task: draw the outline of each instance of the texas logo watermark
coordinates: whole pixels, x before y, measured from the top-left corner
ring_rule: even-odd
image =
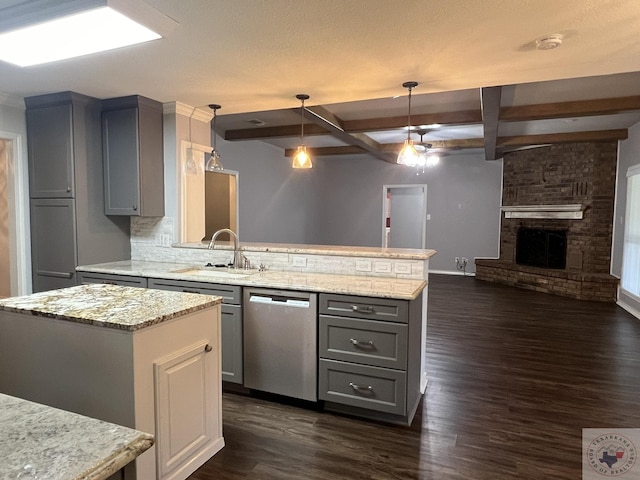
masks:
[[[637,448],[640,444],[640,429],[623,428],[617,429],[605,429],[585,428],[582,432],[582,468],[583,480],[594,480],[606,477],[614,477],[625,480],[640,480],[640,465],[637,461]]]

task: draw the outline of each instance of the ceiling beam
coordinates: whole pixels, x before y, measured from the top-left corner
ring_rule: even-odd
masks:
[[[307,150],[312,156],[317,157],[325,156],[344,155],[363,154],[367,152],[361,148],[356,146],[340,146],[336,147],[323,147],[307,148]],[[291,157],[295,154],[297,149],[290,148],[285,150],[285,157]]]
[[[502,107],[500,111],[500,121],[520,121],[589,116],[613,114],[624,112],[640,110],[640,96],[629,96],[627,97],[607,98],[588,100],[571,101],[554,103]]]
[[[502,90],[501,86],[480,88],[482,119],[484,134],[484,147],[486,160],[495,160],[498,158],[497,153],[497,140],[501,98]]]
[[[507,149],[511,147],[536,146],[548,144],[583,142],[599,142],[625,140],[628,136],[627,129],[578,132],[501,137],[497,137],[496,148],[501,149]],[[438,140],[424,140],[432,145],[432,148],[442,151],[453,151],[467,149],[477,149],[484,148],[484,138],[470,138],[468,139]],[[325,147],[308,149],[316,156],[348,155],[368,153],[368,152],[356,146],[342,146],[338,147]],[[382,151],[393,153],[397,152],[401,147],[403,143],[389,143],[379,145]],[[285,149],[285,156],[290,157],[295,153],[295,149]]]
[[[256,140],[272,138],[293,137],[300,137],[300,124],[295,125],[290,125],[270,127],[252,128],[243,129],[227,130],[224,135],[225,140],[233,141],[242,140]],[[314,124],[309,125],[305,124],[305,135],[320,135],[328,133],[326,129]]]
[[[380,144],[363,133],[349,133],[344,130],[342,120],[321,106],[304,107],[304,116],[306,119],[330,132],[331,135],[350,145],[356,146],[366,151],[376,158],[383,160],[390,163],[397,163],[394,156],[381,150]]]
[[[477,124],[483,122],[480,110],[460,110],[462,111],[445,112],[422,114],[411,113],[412,125],[458,125]],[[345,131],[352,132],[365,132],[389,130],[402,128],[406,128],[407,124],[407,115],[401,116],[375,118],[356,120],[344,120],[343,125]]]

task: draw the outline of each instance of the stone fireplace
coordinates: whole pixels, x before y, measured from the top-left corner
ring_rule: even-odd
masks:
[[[503,161],[503,213],[501,221],[500,256],[497,260],[476,259],[476,278],[584,300],[616,301],[618,279],[609,274],[610,268],[617,155],[617,142],[579,143],[548,146],[505,154]]]

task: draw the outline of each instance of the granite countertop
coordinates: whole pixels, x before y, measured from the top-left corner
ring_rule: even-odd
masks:
[[[98,284],[92,284],[42,292],[20,297],[14,297],[0,300],[0,310],[21,313],[29,313],[34,315],[130,331],[134,331],[221,303],[222,297],[187,293]]]
[[[121,426],[9,396],[0,393],[0,478],[5,479],[21,478],[26,479],[69,480],[98,480],[105,479],[122,468],[152,446],[154,441],[152,435]]]
[[[240,242],[240,250],[247,252],[268,252],[313,255],[330,255],[339,256],[383,258],[413,260],[427,260],[436,254],[436,250],[428,249],[392,248],[376,247],[320,245],[273,243],[246,243]],[[173,244],[172,247],[177,248],[186,248],[207,249],[209,242],[197,242]],[[221,241],[216,243],[216,249],[233,249],[232,243]]]
[[[77,271],[157,278],[192,281],[221,284],[286,289],[291,290],[343,294],[412,300],[418,297],[427,284],[425,280],[328,274],[278,271],[255,272],[243,276],[243,270],[237,270],[237,277],[209,276],[203,268],[201,273],[186,273],[192,266],[194,270],[200,267],[178,263],[129,260],[124,261],[92,265],[78,266]]]

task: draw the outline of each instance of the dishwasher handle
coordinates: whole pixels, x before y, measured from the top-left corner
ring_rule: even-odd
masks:
[[[275,295],[255,294],[251,293],[249,300],[250,303],[255,303],[279,306],[303,308],[310,308],[310,303],[309,299],[293,298],[282,295]]]

